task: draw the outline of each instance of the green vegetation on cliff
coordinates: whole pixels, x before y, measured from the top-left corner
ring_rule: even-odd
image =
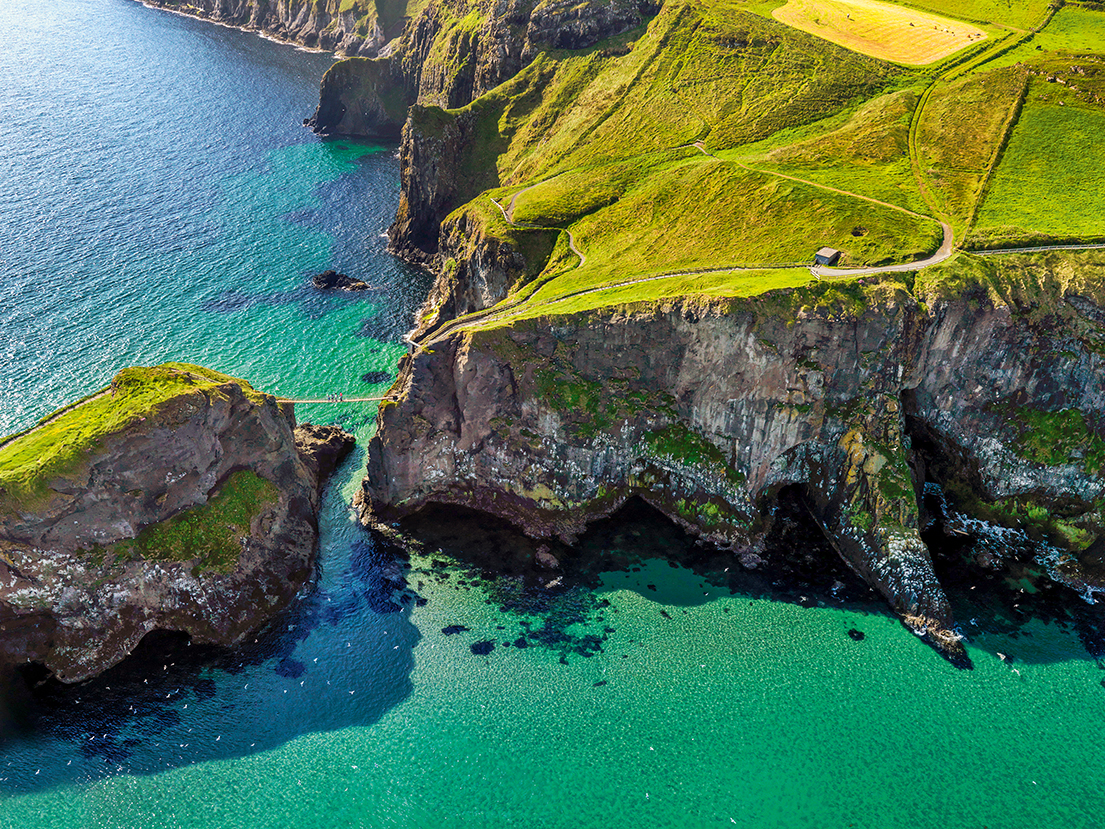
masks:
[[[197,561],[197,571],[228,572],[235,567],[243,548],[243,539],[251,535],[251,524],[265,509],[278,503],[279,491],[275,485],[248,470],[241,470],[232,474],[215,490],[206,503],[186,510],[163,522],[146,527],[131,541],[125,541],[94,550],[93,555],[120,561],[138,558],[150,561],[175,562]]]
[[[0,441],[0,507],[25,506],[48,495],[51,481],[79,470],[100,442],[146,419],[150,429],[163,419],[175,417],[171,404],[175,399],[198,392],[209,394],[228,382],[238,385],[250,400],[260,403],[266,398],[243,381],[198,366],[180,363],[168,363],[159,366],[127,368],[119,372],[108,387],[44,418],[35,427]]]

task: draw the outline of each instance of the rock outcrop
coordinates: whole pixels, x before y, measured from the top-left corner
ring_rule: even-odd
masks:
[[[951,611],[920,530],[925,520],[919,495],[926,478],[973,494],[963,510],[1003,507],[1013,520],[1042,509],[1052,522],[1041,527],[1049,574],[1085,594],[1105,590],[1103,498],[1105,383],[1099,345],[1105,338],[1101,307],[1073,291],[1056,291],[1055,302],[1067,324],[1035,319],[981,289],[958,296],[937,291],[920,302],[905,282],[872,280],[853,289],[824,286],[739,300],[684,301],[533,321],[445,338],[403,360],[394,403],[382,406],[359,502],[365,521],[395,521],[433,503],[463,505],[505,518],[533,536],[574,540],[589,523],[637,495],[703,538],[733,549],[734,564],[762,562],[775,499],[782,488],[798,486],[810,511],[847,564],[882,594],[910,627],[953,657],[960,652]],[[1036,447],[1038,423],[1050,423],[1067,444]]]
[[[341,290],[355,292],[369,290],[371,286],[366,282],[332,270],[328,270],[312,276],[312,285],[319,290]]]
[[[312,575],[317,541],[317,508],[321,484],[353,440],[335,427],[295,426],[292,411],[240,381],[192,366],[173,364],[150,369],[128,369],[117,375],[109,389],[0,445],[0,662],[42,661],[60,680],[75,683],[123,659],[146,633],[155,629],[185,631],[197,642],[234,644],[285,606]]]
[[[349,56],[362,55],[374,56],[390,37],[395,37],[405,20],[402,9],[389,9],[372,0],[283,0],[274,4],[263,0],[141,0],[144,4],[210,20],[226,25],[262,32],[271,37]]]
[[[406,118],[406,107],[415,103],[442,108],[460,108],[513,77],[544,51],[555,49],[583,49],[639,26],[660,8],[655,0],[585,0],[581,2],[536,2],[532,0],[444,0],[429,4],[407,22],[400,36],[381,50],[376,60],[346,60],[334,65],[323,80],[318,108],[308,124],[319,133],[364,136],[397,135]]]

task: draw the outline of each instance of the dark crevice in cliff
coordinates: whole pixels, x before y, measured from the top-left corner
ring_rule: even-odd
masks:
[[[977,463],[964,448],[916,415],[915,397],[907,392],[903,397],[907,413],[906,422],[916,456],[925,470],[924,493],[921,503],[922,538],[932,554],[934,568],[952,606],[961,633],[972,643],[987,649],[985,634],[1001,634],[1013,639],[1033,637],[1030,622],[1044,622],[1075,631],[1089,655],[1105,667],[1105,607],[1082,600],[1071,587],[1056,580],[1039,561],[1044,539],[999,526],[969,513],[986,493]],[[1024,653],[1005,654],[1005,659],[1040,662],[1069,658],[1069,654],[1051,655],[1042,649],[1028,646]]]

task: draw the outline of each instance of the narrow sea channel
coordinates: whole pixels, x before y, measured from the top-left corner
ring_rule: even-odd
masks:
[[[134,658],[91,682],[66,688],[21,677],[0,685],[0,827],[539,827],[1094,827],[1105,810],[1105,671],[1066,625],[959,604],[974,670],[955,670],[887,615],[834,600],[829,585],[810,598],[725,590],[656,557],[679,538],[647,523],[610,532],[601,543],[647,557],[634,571],[604,574],[601,586],[534,601],[512,580],[487,578],[445,555],[399,562],[354,524],[349,508],[375,418],[371,404],[299,407],[300,420],[336,421],[357,434],[361,447],[339,472],[324,501],[319,578],[295,606],[241,650],[200,649],[174,637],[151,637]],[[399,200],[396,147],[316,138],[299,125],[316,103],[318,80],[332,58],[121,0],[4,0],[0,14],[0,434],[10,433],[107,382],[120,367],[182,359],[246,378],[262,390],[285,395],[365,394],[387,389],[412,315],[429,288],[426,276],[387,256],[383,234]],[[382,288],[366,296],[319,295],[308,286],[309,275],[331,266]]]

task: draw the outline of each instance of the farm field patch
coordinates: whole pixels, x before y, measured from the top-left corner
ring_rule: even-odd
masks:
[[[1090,240],[1105,237],[1105,156],[1098,152],[1099,139],[1105,132],[1105,113],[1085,108],[1030,101],[1025,107],[995,174],[979,213],[971,244],[983,247],[1036,243],[1051,240]]]
[[[1105,12],[1070,7],[1059,10],[1045,29],[1033,38],[1031,46],[1037,46],[1046,51],[1060,51],[1080,54],[1105,52]]]
[[[986,33],[971,24],[875,0],[789,0],[786,4],[773,10],[772,15],[775,19],[792,27],[869,56],[888,61],[911,65],[929,65],[987,37]]]

